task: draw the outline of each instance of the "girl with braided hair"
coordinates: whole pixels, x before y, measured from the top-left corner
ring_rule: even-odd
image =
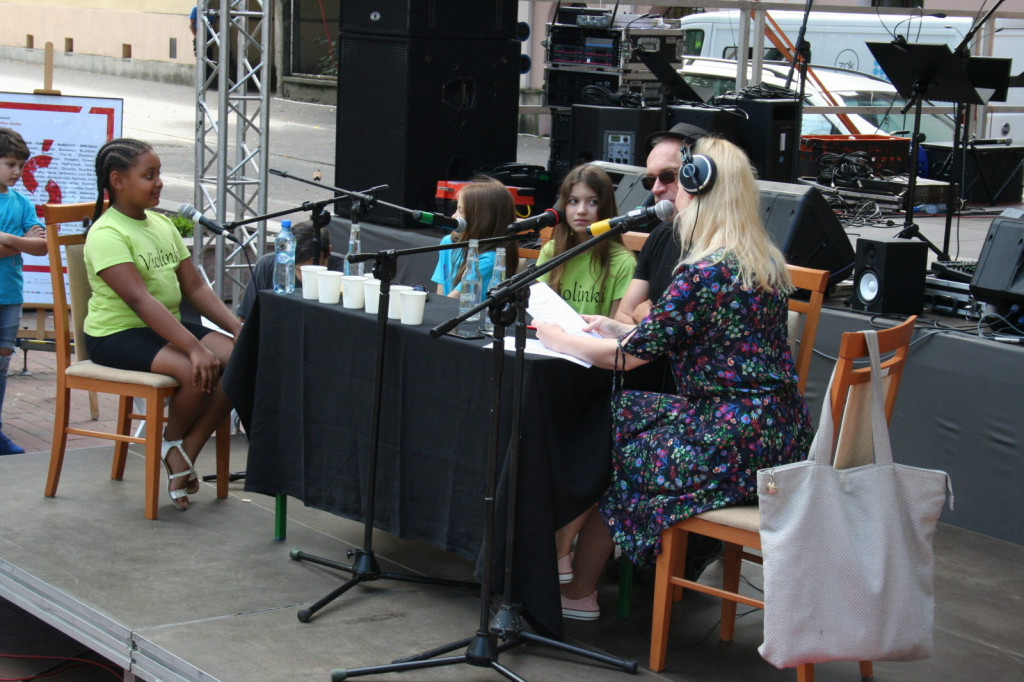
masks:
[[[115,139],[100,147],[96,160],[98,193],[94,221],[87,234],[84,256],[92,292],[84,325],[87,347],[93,362],[122,369],[160,373],[175,377],[181,385],[169,402],[161,455],[168,475],[168,492],[176,508],[188,510],[188,496],[199,491],[199,481],[194,469],[194,461],[217,426],[227,417],[232,407],[221,385],[221,374],[235,345],[233,337],[181,319],[178,306],[184,297],[204,316],[236,338],[242,325],[202,278],[173,223],[165,216],[149,210],[159,204],[162,187],[160,158],[148,143],[131,139]],[[110,207],[103,212],[104,194],[109,197]]]

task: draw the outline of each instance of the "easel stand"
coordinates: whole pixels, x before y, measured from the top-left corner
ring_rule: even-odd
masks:
[[[397,271],[398,256],[454,249],[468,248],[468,240],[447,245],[426,246],[401,250],[387,250],[375,253],[349,254],[348,261],[354,263],[371,260],[375,262],[373,273],[380,282],[377,318],[378,337],[375,366],[370,448],[367,476],[366,505],[364,512],[364,536],[362,548],[347,552],[353,563],[348,564],[306,553],[300,550],[290,551],[290,558],[296,561],[303,561],[351,573],[350,579],[309,607],[298,612],[300,622],[308,622],[315,613],[358,584],[384,579],[448,587],[477,588],[477,583],[381,571],[373,549],[373,524],[375,516],[376,483],[379,452],[384,363],[387,334],[391,284]],[[523,237],[517,235],[480,240],[481,243],[506,243]],[[357,220],[357,206],[365,206],[363,202],[353,201],[353,225]]]
[[[489,291],[488,296],[481,304],[431,330],[434,337],[447,333],[467,319],[486,309],[494,326],[488,472],[485,493],[485,528],[478,628],[474,635],[386,665],[332,671],[331,679],[335,682],[353,677],[462,664],[491,668],[507,679],[519,682],[526,681],[499,662],[502,652],[529,642],[538,643],[635,673],[638,667],[637,662],[610,656],[524,631],[520,614],[521,607],[512,601],[511,591],[514,555],[518,468],[521,441],[524,356],[526,341],[526,309],[529,295],[528,286],[540,276],[604,240],[625,231],[627,225],[623,222],[606,233],[581,244],[538,266],[532,266]],[[504,339],[506,327],[515,320],[515,361],[513,377],[512,436],[509,450],[507,510],[503,601],[492,621],[490,616],[493,578],[496,483],[500,458],[501,377],[504,369]],[[465,647],[466,651],[461,655],[436,658],[441,655]]]

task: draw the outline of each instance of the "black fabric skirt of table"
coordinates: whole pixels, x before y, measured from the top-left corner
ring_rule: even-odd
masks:
[[[257,493],[290,495],[312,507],[361,521],[363,517],[378,328],[375,315],[263,290],[239,338],[224,383],[251,439],[245,489]],[[429,328],[457,314],[457,302],[430,294],[423,325],[414,327],[389,321],[385,358],[374,526],[404,538],[427,542],[470,559],[479,559],[484,527],[484,503],[489,439],[492,354],[485,341],[429,337]],[[562,628],[553,532],[592,504],[606,485],[610,466],[610,371],[583,368],[566,360],[528,355],[524,367],[523,426],[518,493],[513,597],[522,603],[527,620],[541,634],[561,638]],[[513,353],[506,352],[499,452],[504,461],[509,441]],[[499,504],[498,556],[503,555],[503,508]],[[495,592],[502,589],[500,570],[495,575]]]

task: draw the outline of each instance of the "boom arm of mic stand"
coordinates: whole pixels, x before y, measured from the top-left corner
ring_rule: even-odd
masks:
[[[374,271],[384,261],[389,260],[393,263],[395,258],[406,255],[435,252],[458,249],[467,249],[469,245],[467,240],[446,244],[440,244],[396,250],[392,249],[375,252],[366,252],[346,255],[346,259],[351,263],[367,262],[371,260],[375,261]],[[521,235],[514,235],[489,238],[478,240],[480,244],[501,244],[516,241],[523,241],[528,233]]]
[[[362,202],[364,209],[368,209],[378,205],[412,215],[416,210],[379,200],[375,194],[389,189],[389,185],[380,185],[362,192],[358,192],[325,185],[294,176],[284,171],[270,169],[269,172],[276,175],[326,189],[331,189],[343,197]],[[332,203],[340,197],[336,197],[327,203]]]
[[[481,303],[456,317],[438,325],[430,330],[431,336],[436,338],[445,334],[467,319],[488,308],[493,304],[506,300],[517,291],[527,286],[549,271],[578,255],[592,248],[602,241],[624,233],[628,226],[626,221],[612,227],[606,232],[588,240],[558,255],[539,266],[533,265],[488,291],[488,295]]]

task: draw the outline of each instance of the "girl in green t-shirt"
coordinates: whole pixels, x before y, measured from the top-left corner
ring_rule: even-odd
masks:
[[[188,496],[200,490],[193,462],[217,426],[228,416],[232,407],[221,385],[221,376],[242,325],[208,285],[198,271],[176,228],[166,216],[147,210],[158,206],[162,187],[160,159],[148,143],[130,139],[115,139],[100,147],[96,160],[98,193],[94,221],[87,234],[84,257],[92,294],[84,324],[89,357],[96,363],[117,368],[171,375],[181,384],[169,402],[161,455],[168,475],[168,492],[175,507],[188,510]],[[203,315],[226,333],[181,320],[178,306],[184,297]],[[103,210],[104,194],[110,198],[110,208]]]
[[[540,278],[564,298],[575,311],[581,314],[614,315],[633,275],[636,264],[635,256],[623,246],[621,237],[617,235],[599,243],[593,248],[571,259]],[[612,180],[604,170],[595,165],[581,165],[570,171],[562,182],[556,207],[563,220],[554,226],[551,240],[542,248],[537,261],[538,265],[591,238],[587,232],[587,227],[596,222],[615,217],[617,211]]]

